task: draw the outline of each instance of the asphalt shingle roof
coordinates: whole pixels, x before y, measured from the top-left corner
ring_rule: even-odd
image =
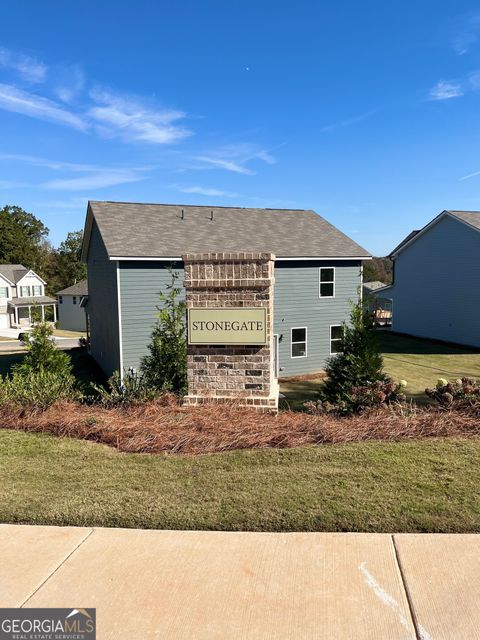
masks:
[[[14,265],[10,264],[0,264],[0,274],[7,278],[11,283],[12,281],[15,285],[29,271],[24,265],[18,264]]]
[[[272,252],[278,257],[370,257],[368,252],[312,210],[275,209],[152,204],[90,201],[89,206],[101,233],[109,257],[179,257],[186,253],[252,251]]]
[[[363,285],[364,288],[369,291],[374,291],[374,290],[382,288],[386,286],[386,284],[380,281],[371,281],[369,282],[364,282]]]
[[[57,292],[57,295],[87,296],[88,294],[88,283],[86,278],[62,290]]]
[[[452,215],[469,224],[474,227],[480,229],[480,211],[461,211],[449,210],[448,212]]]

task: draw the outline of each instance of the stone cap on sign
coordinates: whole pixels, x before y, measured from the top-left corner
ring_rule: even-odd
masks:
[[[204,253],[190,253],[182,255],[182,260],[185,262],[211,262],[234,261],[275,261],[275,254],[268,252],[206,252]]]

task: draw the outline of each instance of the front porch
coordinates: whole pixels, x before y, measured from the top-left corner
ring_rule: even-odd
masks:
[[[57,318],[57,313],[56,300],[47,296],[32,298],[18,298],[8,301],[8,311],[10,318],[10,327],[18,329],[31,327],[34,322],[39,320],[44,321],[48,320],[56,324]]]

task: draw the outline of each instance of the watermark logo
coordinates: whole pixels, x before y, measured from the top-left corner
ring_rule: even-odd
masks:
[[[75,608],[71,609],[55,608],[2,608],[0,612],[0,640],[96,640],[96,610],[92,608]]]

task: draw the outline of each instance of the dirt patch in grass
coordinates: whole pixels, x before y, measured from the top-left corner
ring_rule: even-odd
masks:
[[[123,409],[81,405],[76,403],[58,404],[43,412],[4,411],[0,422],[3,428],[46,433],[100,442],[124,452],[201,454],[240,449],[289,448],[307,445],[340,443],[371,440],[391,441],[444,436],[465,436],[480,435],[480,418],[467,412],[447,411],[438,408],[408,409],[382,409],[373,413],[345,418],[312,415],[283,410],[277,416],[260,414],[234,405],[210,406],[195,408],[183,408],[174,397],[166,396],[159,401]]]

